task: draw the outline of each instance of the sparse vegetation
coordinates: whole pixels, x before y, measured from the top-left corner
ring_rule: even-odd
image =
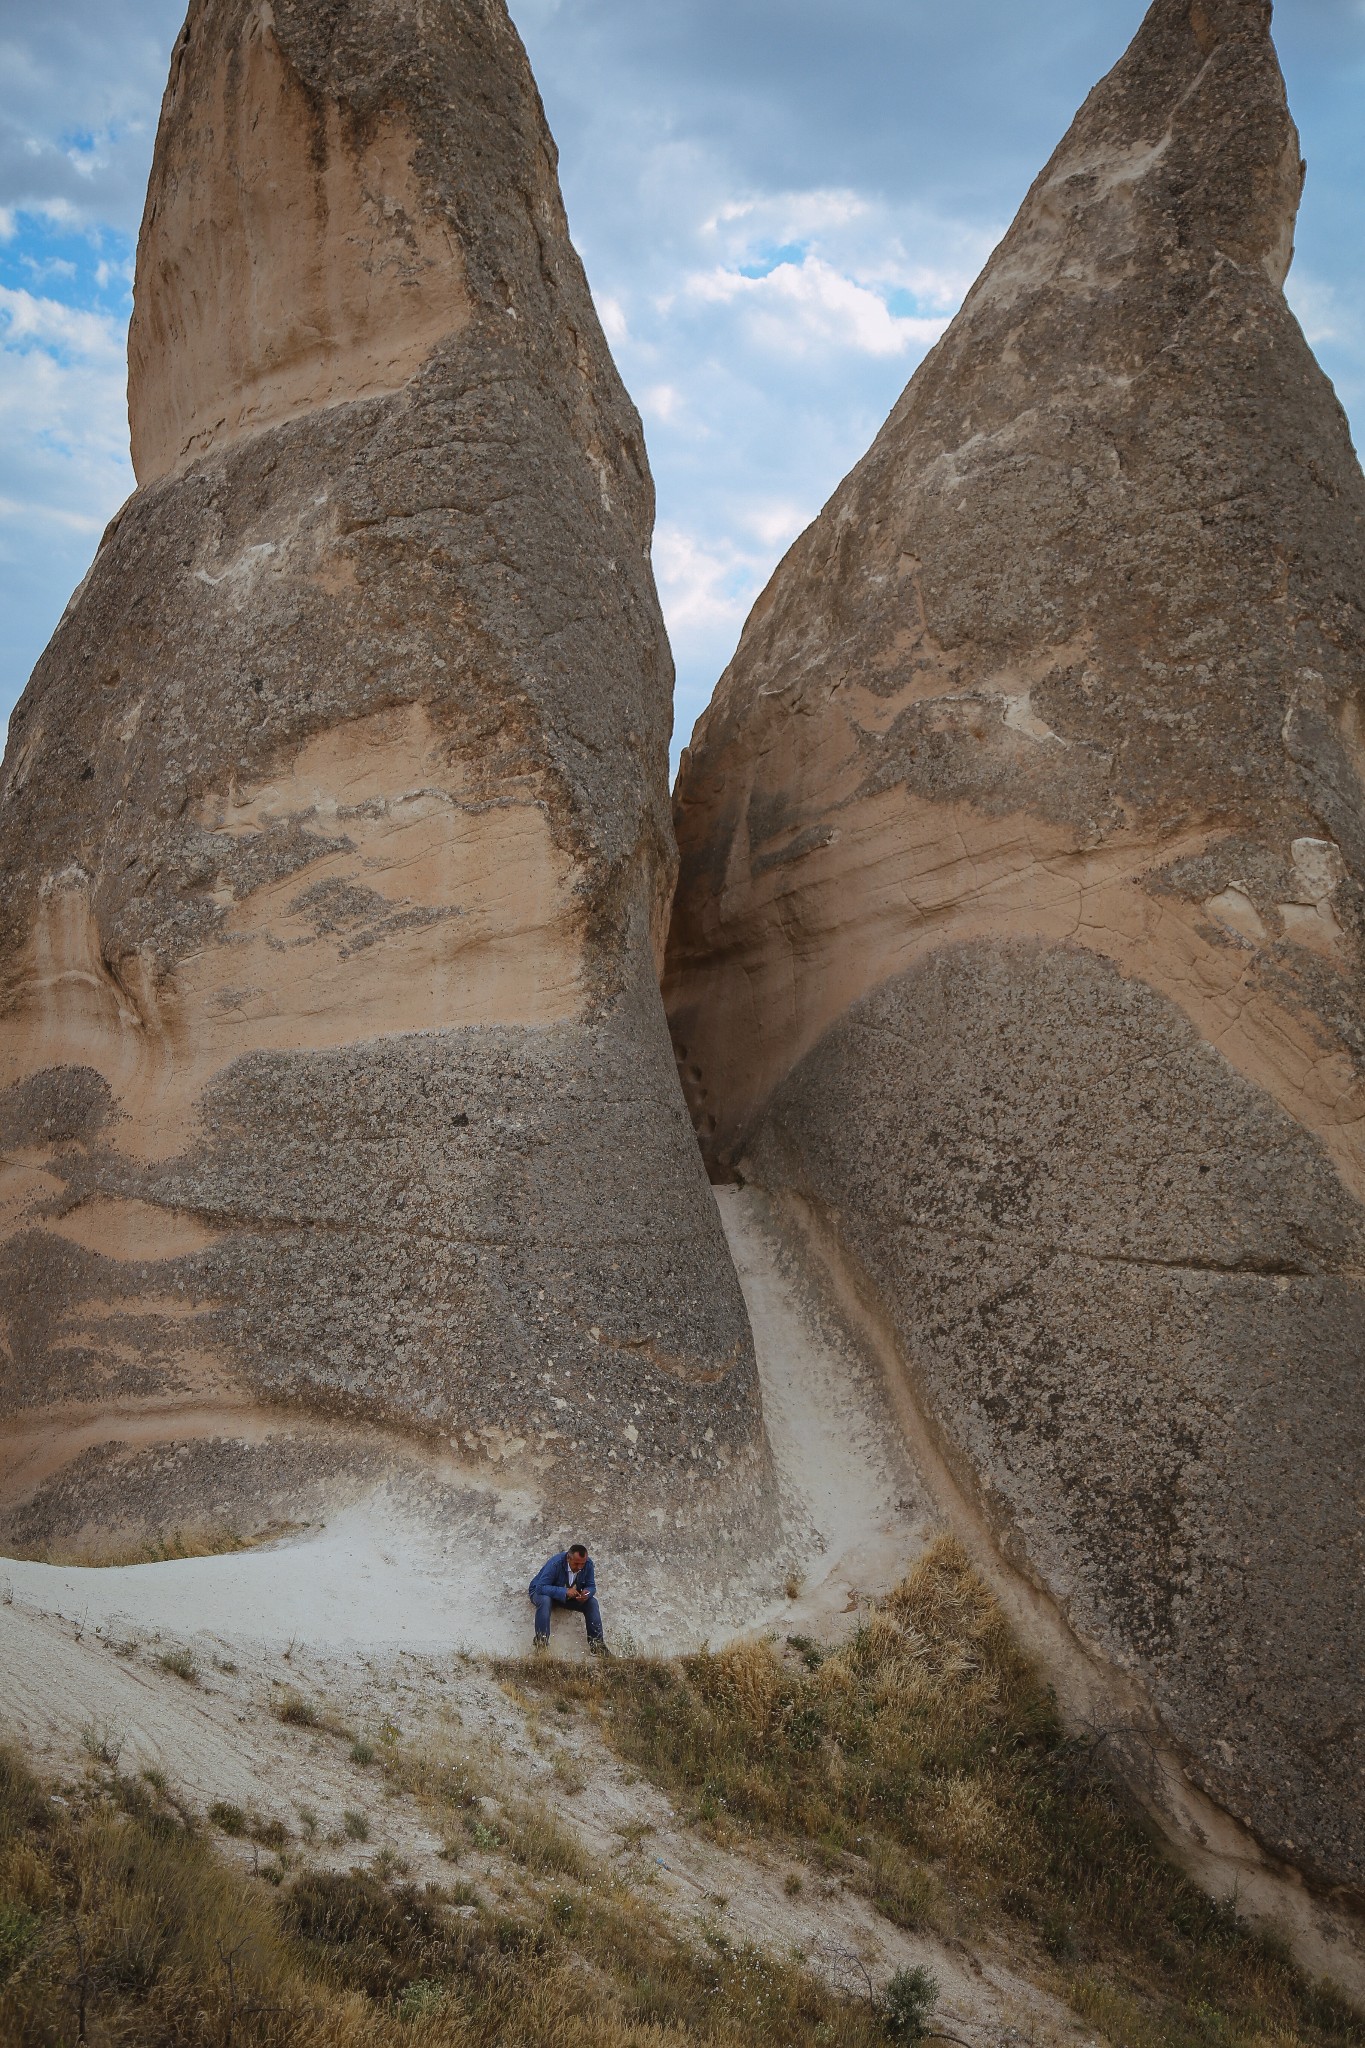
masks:
[[[267,1539],[265,1534],[247,1539],[228,1527],[209,1527],[176,1529],[118,1544],[79,1543],[44,1547],[41,1551],[17,1550],[12,1554],[48,1564],[99,1568],[122,1567],[233,1553],[250,1548]],[[267,1533],[273,1537],[283,1531],[273,1529]]]
[[[70,1807],[57,1807],[13,1756],[0,1752],[0,2048],[61,2048],[80,2039],[173,2048],[200,2042],[252,2048],[545,2048],[871,2048],[888,2037],[881,2016],[866,1999],[842,2000],[794,1964],[774,1962],[716,1938],[702,1955],[667,1931],[648,1908],[594,1869],[568,1890],[558,1879],[546,1895],[527,1882],[514,1907],[477,1907],[467,1885],[453,1896],[364,1872],[292,1872],[279,1864],[255,1878],[231,1866],[143,1785],[112,1777]]]
[[[354,1761],[374,1764],[391,1795],[419,1800],[461,1881],[421,1886],[392,1844],[381,1841],[364,1870],[310,1869],[310,1848],[326,1854],[319,1814],[297,1804],[301,1844],[284,1821],[218,1801],[204,1831],[159,1772],[119,1776],[119,1739],[91,1724],[87,1783],[51,1794],[0,1750],[0,2048],[62,2048],[81,2040],[176,2048],[664,2048],[852,2048],[953,2038],[926,1969],[903,1969],[878,1987],[852,1950],[835,1990],[802,1968],[737,1946],[725,1928],[730,1899],[712,1891],[693,1934],[669,1929],[634,1856],[597,1863],[556,1817],[562,1771],[533,1802],[496,1741],[469,1747],[452,1714],[443,1735],[416,1743],[386,1721]],[[1000,1937],[1029,1974],[1051,1985],[1110,2048],[1365,2048],[1365,2023],[1336,1997],[1309,1984],[1278,1949],[1186,1883],[1085,1747],[1064,1739],[1051,1702],[960,1550],[943,1544],[836,1649],[804,1639],[744,1644],[670,1665],[625,1656],[607,1665],[523,1661],[498,1668],[515,1697],[565,1713],[542,1728],[596,1721],[631,1768],[661,1783],[701,1829],[788,1860],[785,1892],[795,1901],[819,1874],[857,1888],[900,1925]],[[285,1723],[338,1732],[304,1694],[287,1691],[273,1705]],[[325,1835],[332,1854],[369,1837],[370,1821],[357,1809]],[[648,1824],[623,1821],[624,1848],[638,1851]]]
[[[122,1749],[124,1738],[122,1731],[116,1730],[111,1723],[90,1720],[81,1731],[81,1746],[92,1761],[111,1766],[117,1765]]]
[[[285,1725],[310,1729],[320,1726],[320,1714],[316,1704],[293,1688],[287,1688],[271,1705],[276,1719]]]
[[[888,2035],[897,2042],[921,2043],[929,2033],[931,2018],[938,2000],[939,1986],[932,1974],[923,1965],[897,1971],[890,1979],[882,1995],[881,2006]]]
[[[1188,1882],[1088,1749],[1064,1738],[1050,1693],[1015,1645],[999,1609],[958,1545],[945,1539],[866,1617],[848,1645],[822,1655],[803,1637],[785,1654],[768,1640],[671,1663],[618,1659],[603,1667],[523,1659],[499,1668],[520,1688],[589,1706],[620,1755],[691,1806],[695,1822],[723,1837],[774,1836],[864,1892],[891,1920],[960,1936],[986,1924],[1006,1925],[1031,1945],[1054,1988],[1123,2048],[1265,2048],[1265,2042],[1365,2045],[1365,2021],[1329,1991],[1310,1985],[1279,1948]]]
[[[193,1654],[186,1647],[175,1647],[159,1653],[156,1661],[162,1669],[193,1685],[199,1685],[199,1672],[197,1662]]]

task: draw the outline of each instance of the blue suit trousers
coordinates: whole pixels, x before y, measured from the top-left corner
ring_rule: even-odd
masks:
[[[568,1602],[566,1589],[554,1587],[530,1595],[535,1612],[535,1636],[549,1639],[552,1607],[568,1608],[569,1612],[578,1612],[583,1615],[589,1640],[602,1640],[603,1628],[598,1601],[592,1594],[583,1602]]]

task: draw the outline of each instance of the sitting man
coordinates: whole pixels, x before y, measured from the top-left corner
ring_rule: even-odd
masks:
[[[596,1595],[594,1566],[585,1546],[577,1543],[547,1561],[530,1584],[528,1594],[535,1607],[535,1649],[548,1648],[552,1607],[570,1606],[581,1612],[585,1620],[589,1652],[599,1655],[608,1654],[604,1643],[602,1622]]]

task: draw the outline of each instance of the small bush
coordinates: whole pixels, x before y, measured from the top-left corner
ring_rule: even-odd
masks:
[[[368,1841],[370,1834],[370,1824],[365,1814],[357,1810],[346,1810],[343,1817],[345,1834],[348,1839],[358,1842]]]
[[[214,1801],[207,1810],[207,1816],[210,1822],[224,1834],[235,1839],[246,1835],[248,1827],[247,1816],[242,1808],[230,1802]]]
[[[405,1986],[398,2004],[399,2017],[407,2020],[424,2017],[439,2011],[446,2001],[446,1989],[438,1980],[417,1979]]]
[[[353,1763],[362,1768],[369,1766],[374,1760],[375,1751],[373,1746],[368,1740],[358,1739],[352,1742],[350,1753],[350,1758]]]
[[[320,1720],[319,1712],[314,1703],[290,1687],[274,1702],[272,1710],[276,1719],[285,1725],[311,1729],[318,1727]]]
[[[888,1982],[882,1995],[881,2008],[887,2035],[893,2040],[906,2043],[919,2043],[925,2039],[939,1994],[939,1983],[923,1965],[898,1970]]]
[[[195,1657],[187,1648],[178,1647],[160,1653],[157,1659],[159,1667],[189,1684],[199,1685],[199,1671]]]
[[[35,1946],[39,1934],[41,1923],[38,1916],[19,1902],[0,1903],[0,1984],[4,1983]]]
[[[86,1724],[81,1733],[81,1746],[92,1760],[112,1767],[117,1765],[122,1749],[124,1736],[108,1722],[98,1723],[92,1720]]]

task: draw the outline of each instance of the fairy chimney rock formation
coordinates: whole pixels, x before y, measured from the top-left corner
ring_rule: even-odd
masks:
[[[6,1540],[28,1546],[203,1522],[249,1533],[409,1454],[485,1503],[500,1485],[641,1544],[700,1514],[718,1555],[753,1535],[766,1512],[753,1351],[742,1301],[677,1083],[655,977],[676,859],[666,793],[672,670],[648,558],[654,504],[639,422],[614,370],[564,218],[553,144],[503,0],[195,0],[174,54],[138,254],[128,389],[139,489],[114,522],[14,715],[0,786],[0,1359]]]
[[[674,806],[683,864],[665,982],[679,1065],[711,1163],[789,1192],[890,1330],[930,1429],[1009,1553],[1110,1668],[1135,1678],[1197,1782],[1274,1852],[1330,1886],[1365,1887],[1365,1725],[1361,1719],[1365,1112],[1362,968],[1365,964],[1365,489],[1343,415],[1282,295],[1303,171],[1262,0],[1156,0],[1129,51],[1087,100],[947,333],[913,378],[874,444],[775,572],[684,758]]]

